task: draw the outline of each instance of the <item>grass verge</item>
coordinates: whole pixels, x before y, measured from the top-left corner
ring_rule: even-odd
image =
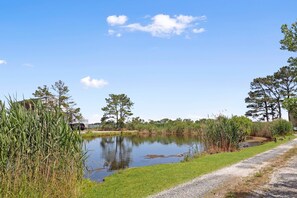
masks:
[[[88,180],[83,180],[82,189],[83,197],[89,198],[94,197],[145,197],[188,181],[204,174],[206,174],[248,158],[276,147],[294,138],[296,136],[288,136],[283,140],[275,142],[270,142],[259,146],[247,148],[236,152],[221,153],[210,155],[206,155],[186,162],[169,164],[165,164],[143,167],[131,168],[124,170],[122,170],[117,173],[105,178],[105,182],[99,184]]]
[[[81,133],[82,138],[87,139],[91,139],[97,137],[101,137],[114,136],[119,135],[122,133],[119,131],[87,131],[83,133]],[[123,131],[122,134],[122,136],[129,136],[134,135],[140,133],[137,131]]]

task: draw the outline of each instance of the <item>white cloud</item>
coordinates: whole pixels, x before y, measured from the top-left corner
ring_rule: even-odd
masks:
[[[162,14],[158,14],[150,18],[151,22],[147,24],[135,23],[131,23],[124,26],[118,26],[116,30],[108,30],[109,35],[114,35],[118,37],[122,36],[121,32],[125,31],[134,32],[138,31],[150,33],[153,37],[162,37],[169,38],[173,36],[178,36],[184,34],[197,33],[201,33],[206,30],[203,28],[198,28],[199,23],[198,25],[197,21],[205,21],[207,16],[198,16],[198,17],[187,15],[177,15],[173,16]],[[115,24],[119,21],[119,17],[115,16],[110,16],[107,21],[110,25]],[[127,20],[122,20],[121,25],[125,24]]]
[[[161,37],[169,37],[175,35],[180,35],[188,29],[196,19],[192,16],[178,15],[180,16],[171,17],[168,15],[160,14],[151,18],[152,22],[151,24],[146,25],[142,25],[138,23],[131,24],[126,26],[130,31],[141,31],[150,33],[152,36]]]
[[[194,28],[193,31],[193,33],[197,34],[205,32],[205,29],[203,28]]]
[[[106,20],[108,24],[112,26],[119,25],[123,25],[127,22],[128,18],[127,16],[123,15],[115,16],[117,15],[111,15],[113,16],[108,16]]]
[[[2,65],[3,63],[3,65],[8,63],[6,62],[8,61],[0,59],[0,65]]]
[[[109,84],[108,83],[108,82],[102,79],[98,80],[97,79],[93,79],[89,76],[85,77],[80,80],[81,83],[87,87],[96,88],[101,88]]]

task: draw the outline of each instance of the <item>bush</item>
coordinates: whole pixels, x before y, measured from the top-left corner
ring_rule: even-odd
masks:
[[[248,118],[244,116],[234,116],[230,119],[232,120],[236,123],[239,129],[239,133],[240,131],[244,136],[249,135],[251,134],[253,122]]]
[[[251,131],[250,135],[252,136],[261,137],[272,138],[271,125],[271,123],[269,122],[253,122],[251,129]]]
[[[271,129],[273,136],[282,136],[287,134],[293,130],[293,126],[292,126],[291,122],[281,119],[280,119],[273,121],[271,125]]]

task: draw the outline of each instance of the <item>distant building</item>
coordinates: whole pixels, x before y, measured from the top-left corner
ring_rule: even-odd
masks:
[[[27,99],[20,101],[18,101],[18,103],[25,107],[28,110],[34,110],[35,108],[35,104],[40,101],[43,104],[47,104],[50,110],[52,106],[52,108],[56,106],[58,106],[58,99],[57,99],[53,97],[43,97],[39,98],[35,98]],[[88,120],[86,119],[81,119],[76,121],[70,122],[69,121],[69,125],[72,127],[70,128],[80,128],[81,130],[85,130],[83,129],[88,128]],[[61,108],[63,112],[66,112],[66,109],[63,107]]]
[[[86,119],[81,119],[79,120],[71,123],[69,123],[73,125],[82,124],[86,127],[84,128],[89,128],[88,120]]]
[[[49,104],[50,106],[54,106],[58,104],[58,100],[56,98],[52,97],[42,97],[40,98],[35,98],[25,99],[21,101],[18,101],[18,103],[19,103],[23,106],[28,110],[34,110],[34,105],[39,101],[41,101],[42,104]]]

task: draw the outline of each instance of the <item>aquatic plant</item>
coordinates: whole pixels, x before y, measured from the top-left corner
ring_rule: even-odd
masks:
[[[234,119],[230,119],[224,116],[220,116],[215,119],[207,121],[205,130],[203,134],[203,138],[206,149],[209,152],[231,151],[238,149],[239,145],[239,143],[243,138],[244,133],[240,131],[240,127]]]
[[[82,140],[78,132],[71,130],[65,117],[65,114],[58,109],[49,110],[39,101],[30,101],[30,108],[22,102],[17,102],[9,98],[7,107],[4,103],[0,103],[0,197],[74,197],[79,195],[78,183],[82,178],[83,162],[84,156],[82,152]]]

